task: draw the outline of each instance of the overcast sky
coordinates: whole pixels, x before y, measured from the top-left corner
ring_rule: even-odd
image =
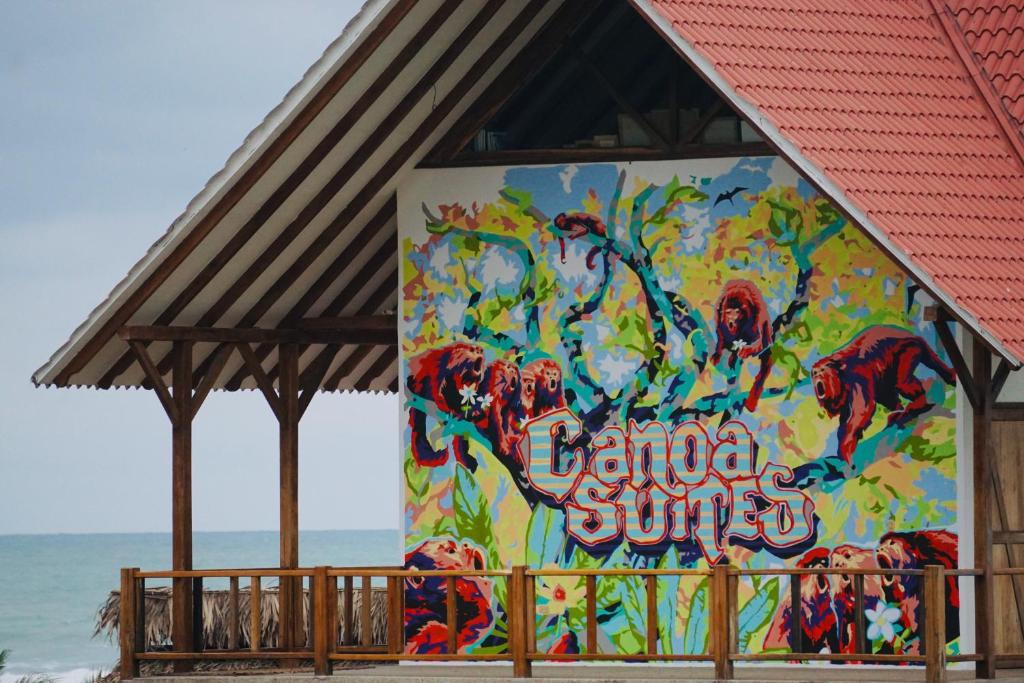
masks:
[[[358,0],[221,0],[30,2],[0,0],[0,369],[0,533],[167,531],[170,518],[170,426],[155,397],[148,392],[34,389],[28,379],[161,234],[249,132],[313,63],[360,6]],[[397,402],[392,397],[316,396],[300,427],[300,526],[305,529],[398,527]],[[210,396],[193,429],[194,526],[196,530],[277,529],[277,425],[260,394],[245,392]]]

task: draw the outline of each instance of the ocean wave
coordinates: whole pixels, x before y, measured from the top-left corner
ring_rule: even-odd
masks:
[[[92,677],[97,673],[98,669],[82,668],[76,668],[65,671],[55,671],[37,672],[58,683],[82,683]],[[25,676],[32,675],[33,672],[16,672],[4,671],[0,676],[0,683],[15,683],[21,678]]]

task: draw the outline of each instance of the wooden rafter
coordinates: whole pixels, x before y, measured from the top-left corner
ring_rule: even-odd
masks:
[[[56,384],[67,384],[72,376],[83,368],[156,291],[188,256],[196,249],[213,229],[257,183],[291,146],[298,137],[350,80],[418,2],[418,0],[399,0],[394,6],[355,48],[342,65],[308,101],[285,128],[195,227],[110,317],[101,328],[76,354],[55,379]]]
[[[272,382],[253,351],[249,343],[239,343],[237,346],[241,354],[249,373],[254,379],[259,389],[263,394],[276,418],[280,421],[282,417],[281,402]]]
[[[342,380],[352,373],[357,366],[362,362],[374,347],[364,345],[355,348],[342,362],[325,383],[325,388],[334,391],[338,389]]]
[[[339,317],[322,316],[302,319],[298,324],[299,329],[305,330],[324,331],[344,330],[353,327],[360,329],[366,329],[397,330],[397,314],[381,314],[379,315],[362,315]]]
[[[956,371],[957,377],[972,407],[976,410],[980,407],[983,396],[979,394],[975,381],[964,357],[949,327],[945,317],[940,316],[933,322],[939,339],[951,361]]]
[[[565,40],[585,17],[592,13],[598,3],[584,2],[564,2],[525,48],[511,61],[486,89],[484,94],[474,102],[452,126],[426,157],[442,163],[455,157],[487,122],[496,115],[512,96],[540,70],[544,64],[563,48]]]
[[[381,283],[362,306],[359,311],[372,310],[378,308],[389,298],[395,296],[395,279],[397,276],[397,270],[393,270]],[[346,304],[348,300],[342,301],[340,297],[331,304],[340,306]],[[323,356],[327,354],[326,350],[320,352],[318,358],[313,363],[320,361]],[[395,336],[397,345],[397,333]]]
[[[572,55],[588,70],[597,82],[615,101],[623,112],[632,118],[647,134],[654,143],[663,150],[669,150],[672,146],[665,137],[650,121],[643,113],[638,110],[595,62],[589,54],[582,50],[577,49]]]
[[[281,326],[299,326],[302,318],[317,301],[332,287],[351,264],[360,259],[375,234],[391,222],[396,212],[396,199],[393,195],[385,203],[374,217],[364,225],[335,259],[303,294],[285,315],[281,322]],[[278,299],[277,295],[272,296],[269,290],[254,307],[267,309]],[[238,387],[246,374],[243,366],[226,384],[229,389]],[[257,348],[257,354],[262,360],[269,354],[273,347],[268,345]]]
[[[363,265],[352,279],[320,313],[320,317],[338,316],[341,312],[383,268],[389,260],[397,261],[396,255],[397,245],[397,233],[387,239]],[[372,307],[365,305],[355,312],[355,315],[371,315],[383,304],[383,300]],[[244,369],[235,375],[227,384],[228,389],[235,388],[244,380]],[[274,346],[266,344],[256,349],[257,356],[262,360],[269,354]],[[393,295],[395,291],[395,283],[393,279],[390,283],[385,277],[384,284]],[[394,341],[397,343],[397,333]]]
[[[201,343],[276,344],[290,343],[303,345],[326,344],[334,345],[368,343],[387,346],[397,344],[394,316],[386,315],[364,326],[355,323],[347,324],[344,318],[339,319],[337,326],[329,329],[274,329],[243,327],[136,326],[122,328],[121,335],[124,339],[135,342],[172,341],[188,341]],[[361,316],[361,320],[373,319],[373,316]]]
[[[231,355],[234,347],[230,344],[226,343],[219,345],[211,357],[212,361],[207,368],[193,396],[192,403],[192,413],[193,419],[218,379]]]
[[[1000,362],[992,378],[991,393],[993,402],[997,401],[1008,378],[1011,371],[1010,363],[1004,357]],[[1024,621],[1021,621],[1022,627],[1024,629]]]
[[[688,145],[694,142],[704,131],[707,127],[719,114],[725,107],[724,101],[718,98],[709,108],[695,123],[691,128],[682,134],[678,144],[683,145]]]
[[[573,163],[674,160],[691,159],[702,159],[743,156],[772,156],[776,154],[766,142],[749,142],[738,144],[691,144],[676,150],[664,150],[646,147],[499,150],[492,152],[464,154],[447,161],[424,161],[417,168],[441,168],[538,164],[560,164]]]
[[[298,412],[301,419],[321,384],[330,366],[340,349],[338,345],[328,345],[324,353],[320,354],[306,369],[302,374],[299,381],[299,387],[300,391],[298,403]]]
[[[364,391],[369,389],[372,382],[388,367],[398,361],[398,352],[396,347],[384,348],[380,355],[354,384],[354,388],[358,391]]]
[[[130,340],[129,345],[144,372],[172,424],[177,424],[179,420],[178,406],[162,376],[157,369],[145,345],[139,341]]]

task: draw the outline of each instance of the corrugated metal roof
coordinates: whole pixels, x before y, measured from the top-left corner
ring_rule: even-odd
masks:
[[[484,3],[455,0],[370,0],[286,97],[249,136],[161,238],[32,379],[39,385],[141,387],[145,377],[115,333],[123,325],[283,326],[305,317],[382,313],[396,309],[398,273],[394,195],[399,176],[418,162],[551,16],[561,0],[500,0]],[[321,386],[332,389],[393,390],[398,383],[394,348],[341,347]],[[236,353],[223,373],[217,388],[254,388]],[[313,347],[302,355],[300,370],[307,368],[324,349]],[[213,345],[197,345],[196,367],[213,353]],[[149,352],[158,361],[166,356],[169,344],[153,343]],[[262,349],[266,368],[276,368],[276,350]]]
[[[1000,125],[932,7],[927,2],[901,1],[868,3],[851,0],[632,0],[654,25],[795,166],[913,273],[917,279],[1002,353],[1019,363],[1024,357],[1024,162]]]

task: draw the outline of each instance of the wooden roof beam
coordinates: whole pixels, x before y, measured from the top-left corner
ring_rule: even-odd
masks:
[[[364,344],[392,346],[397,345],[396,319],[394,315],[377,316],[357,316],[352,319],[336,318],[333,325],[312,329],[271,329],[248,327],[133,326],[125,326],[118,334],[137,348],[139,342],[170,341],[190,341],[199,343],[244,344],[283,344],[290,343],[304,345],[323,344],[327,345]]]

